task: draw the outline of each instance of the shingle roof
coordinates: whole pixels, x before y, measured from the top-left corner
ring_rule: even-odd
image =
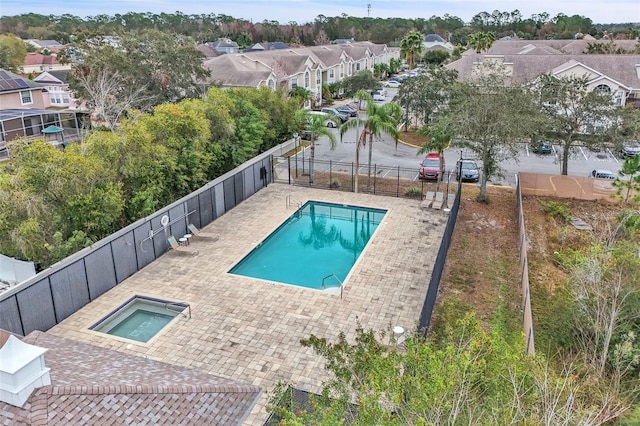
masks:
[[[580,63],[627,86],[636,89],[640,89],[640,79],[635,65],[640,63],[640,55],[597,55],[593,54],[571,55],[545,54],[547,55],[531,54],[522,55],[516,54],[499,55],[506,63],[513,63],[512,80],[516,82],[524,82],[531,81],[542,74],[550,73],[555,69],[573,61]],[[448,68],[457,70],[461,79],[472,79],[474,65],[485,60],[487,56],[497,57],[494,55],[486,55],[473,53],[465,56],[458,60],[446,66]]]
[[[24,61],[24,65],[55,65],[59,64],[56,57],[51,55],[44,55],[40,53],[28,53]]]
[[[36,77],[37,82],[44,84],[46,83],[63,84],[67,84],[67,77],[70,70],[51,70],[43,73]]]
[[[596,43],[594,40],[588,40],[583,39],[579,40],[496,40],[485,54],[503,55],[510,54],[539,54],[540,52],[562,54],[578,55],[584,54],[590,44]],[[633,49],[638,42],[634,40],[615,40],[613,42],[616,47],[621,47],[628,50]],[[529,49],[532,45],[537,51],[531,50],[524,52]],[[609,41],[600,41],[600,43],[609,43]],[[475,53],[471,50],[465,53]]]
[[[439,35],[437,34],[429,34],[424,37],[424,41],[427,42],[438,42],[442,43],[446,41]]]
[[[25,342],[49,349],[45,356],[45,363],[50,369],[51,385],[36,389],[22,408],[0,402],[0,423],[18,425],[99,424],[149,424],[238,425],[242,422],[261,394],[261,388],[193,370],[89,345],[35,330],[24,338]]]
[[[228,54],[206,60],[202,65],[210,71],[210,81],[223,81],[223,86],[238,87],[256,87],[262,82],[266,81],[271,74],[271,70],[264,65],[249,59],[245,54]]]
[[[204,44],[200,44],[195,46],[196,49],[202,53],[205,57],[206,58],[216,57],[220,55],[214,48],[208,45]]]
[[[38,45],[43,48],[51,48],[49,49],[56,48],[60,48],[64,47],[62,44],[55,40],[47,40],[31,39],[27,41],[30,41]]]

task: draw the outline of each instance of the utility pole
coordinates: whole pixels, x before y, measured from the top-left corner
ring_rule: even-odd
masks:
[[[368,5],[367,3],[367,16],[370,17],[371,6],[370,2]]]

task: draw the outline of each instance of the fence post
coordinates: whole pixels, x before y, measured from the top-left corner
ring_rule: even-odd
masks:
[[[354,189],[355,182],[354,179],[354,164],[352,161],[351,166],[351,180],[352,178],[351,186],[351,190],[353,193]]]
[[[376,194],[376,190],[377,174],[377,164],[375,164],[374,167],[374,179],[373,188],[373,192],[374,196]]]
[[[287,157],[288,167],[288,184],[291,185],[291,162],[290,157]]]
[[[329,172],[329,189],[332,189],[332,162],[333,161],[329,160],[329,167],[330,165]]]
[[[398,165],[397,172],[397,195],[395,196],[399,197],[399,193],[400,185],[399,186],[400,180],[400,168]]]

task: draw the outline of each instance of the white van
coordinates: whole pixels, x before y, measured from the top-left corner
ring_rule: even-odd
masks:
[[[325,122],[324,124],[326,127],[335,128],[339,126],[335,123],[335,122],[330,119],[328,119],[333,117],[333,116],[325,112],[317,111],[308,111],[309,114],[317,115],[321,115],[326,117],[328,118]],[[335,119],[338,120],[337,116]]]

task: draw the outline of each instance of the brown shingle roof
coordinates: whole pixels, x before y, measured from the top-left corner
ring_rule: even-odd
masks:
[[[261,394],[261,388],[193,370],[85,344],[37,331],[24,338],[25,342],[50,349],[45,356],[45,364],[50,368],[51,385],[36,389],[22,408],[0,402],[0,423],[18,425],[101,424],[150,424],[236,425],[241,423]]]
[[[474,65],[488,59],[486,56],[503,59],[507,63],[513,63],[512,80],[516,82],[528,82],[545,73],[550,73],[559,67],[577,62],[582,64],[626,86],[636,90],[640,89],[640,79],[635,65],[640,63],[640,55],[607,55],[585,54],[576,55],[540,54],[508,54],[500,55],[478,54],[474,53],[465,55],[459,60],[447,65],[448,68],[457,70],[461,79],[471,79]]]
[[[30,66],[31,65],[55,65],[59,64],[55,56],[49,55],[45,55],[38,53],[28,53],[24,61],[24,65]]]
[[[516,54],[527,54],[526,50],[533,46],[536,50],[531,50],[527,53],[534,54],[540,54],[543,52],[546,54],[557,54],[580,55],[585,53],[589,44],[598,43],[609,43],[609,41],[598,41],[582,39],[580,40],[496,40],[485,54],[499,55]],[[613,42],[616,47],[620,47],[627,50],[632,50],[638,43],[634,40],[615,40]],[[464,53],[469,54],[474,53],[471,49]]]
[[[206,60],[203,64],[210,72],[210,81],[223,81],[223,86],[238,87],[257,87],[261,82],[265,82],[271,74],[271,70],[261,64],[249,59],[246,55],[240,54],[228,54]]]

